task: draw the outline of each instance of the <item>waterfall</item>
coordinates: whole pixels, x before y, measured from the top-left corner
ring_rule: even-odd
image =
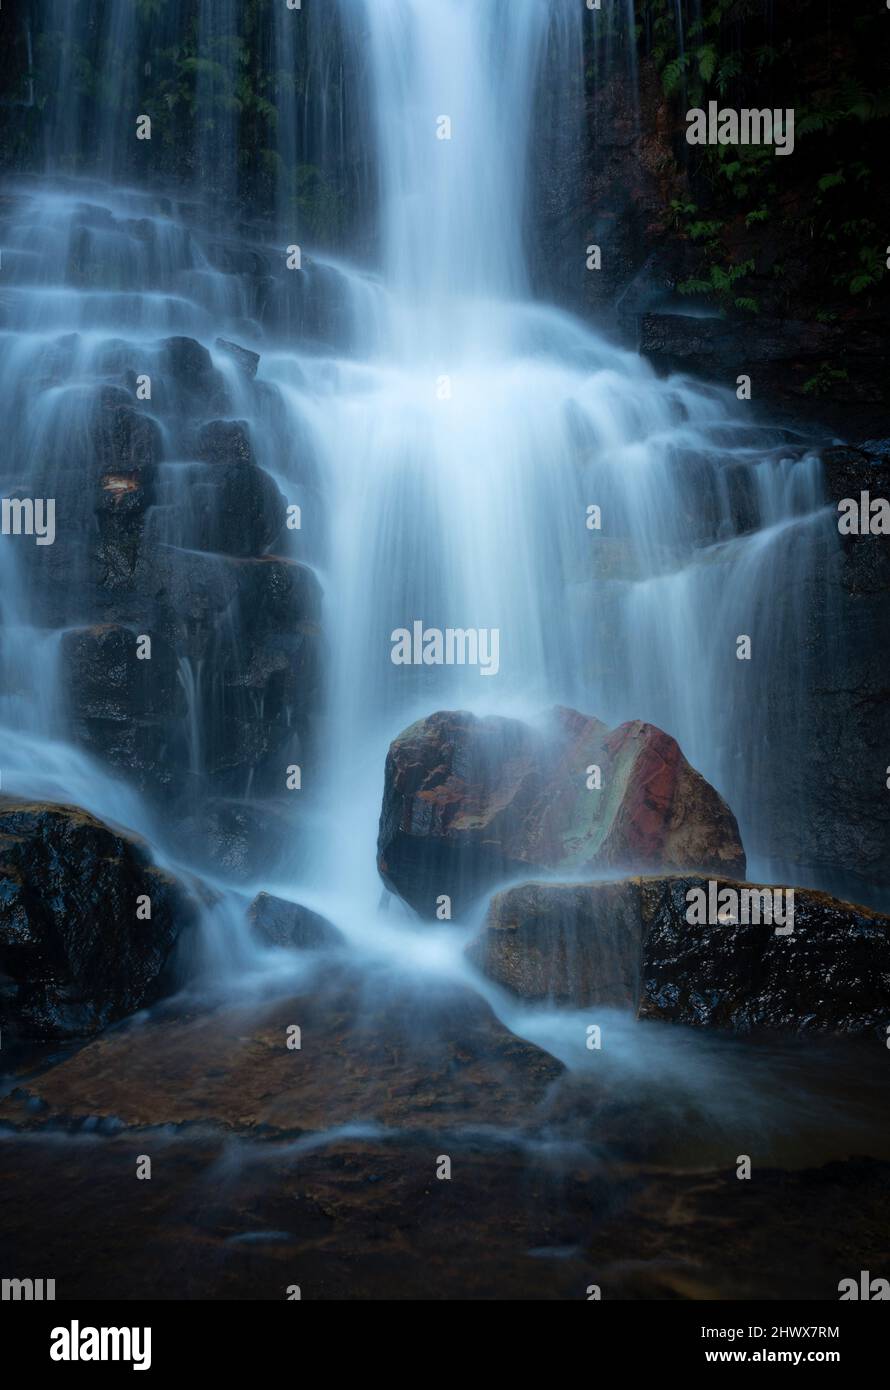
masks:
[[[193,606],[173,632],[172,701],[182,700],[182,738],[165,752],[194,787],[246,803],[279,793],[285,764],[302,762],[310,741],[289,703],[234,668],[240,637],[232,567],[207,529],[207,459],[196,456],[195,430],[204,420],[246,421],[255,458],[288,503],[302,506],[302,530],[275,538],[273,551],[309,565],[321,579],[327,671],[317,755],[299,792],[312,810],[268,871],[282,892],[326,909],[356,940],[404,943],[401,925],[379,915],[374,848],[386,746],[413,718],[447,707],[531,717],[560,702],[613,722],[639,717],[664,727],[737,812],[752,874],[807,879],[806,858],[773,853],[775,789],[805,749],[802,712],[813,675],[795,637],[814,601],[832,618],[818,575],[838,544],[815,455],[753,419],[731,389],[656,375],[641,358],[533,295],[533,258],[586,252],[542,244],[533,206],[552,127],[573,140],[586,43],[602,66],[609,36],[584,31],[602,18],[571,0],[338,0],[339,55],[317,20],[280,5],[262,36],[278,99],[277,159],[292,167],[312,132],[330,168],[344,169],[347,120],[362,133],[355,259],[314,246],[291,183],[279,181],[276,227],[237,232],[219,214],[236,190],[238,48],[234,5],[197,7],[205,64],[197,77],[197,195],[210,189],[212,208],[118,175],[136,138],[110,121],[90,158],[83,105],[71,82],[54,110],[48,177],[15,184],[4,211],[0,389],[8,421],[3,493],[55,498],[60,530],[50,563],[26,537],[4,538],[2,676],[3,790],[56,795],[158,837],[179,862],[190,862],[189,840],[127,784],[76,745],[59,664],[59,640],[100,619],[84,610],[86,538],[98,532],[93,496],[78,470],[93,469],[97,394],[150,375],[159,393],[137,407],[152,431],[151,479],[103,477],[113,496],[145,490],[145,535]],[[489,680],[467,666],[411,667],[393,665],[391,633],[416,623],[499,633],[499,671]],[[109,68],[103,99],[130,112],[154,103],[151,72],[123,73],[113,61],[147,22],[155,39],[174,36],[183,9],[146,18],[116,1],[101,8],[97,60]],[[165,380],[171,339],[185,336],[209,351],[203,387],[188,399]],[[276,751],[232,753],[233,730],[247,708],[287,730]],[[61,81],[71,74],[77,30],[70,5],[52,5]],[[217,340],[231,338],[261,353],[258,382],[250,385]],[[783,843],[804,843],[808,807],[782,807]],[[113,620],[141,633],[142,609],[115,599]],[[752,638],[758,662],[736,661],[740,636]],[[310,79],[298,89],[293,66],[308,51]],[[286,246],[302,248],[302,268],[285,269]]]

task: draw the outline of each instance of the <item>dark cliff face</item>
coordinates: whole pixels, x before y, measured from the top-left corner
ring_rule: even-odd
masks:
[[[890,203],[883,168],[890,130],[882,57],[886,16],[879,9],[839,11],[826,0],[788,0],[780,6],[749,0],[732,0],[706,7],[641,0],[636,9],[639,24],[638,79],[630,81],[619,50],[610,67],[596,66],[591,27],[584,103],[588,144],[582,155],[554,141],[538,180],[539,284],[567,305],[619,331],[660,369],[686,371],[734,388],[739,372],[752,376],[752,405],[760,414],[818,432],[855,438],[883,434],[888,408],[888,367],[886,235]],[[765,146],[689,146],[686,113],[712,101],[722,108],[795,110],[794,152],[779,156]],[[589,244],[601,246],[602,269],[587,270],[585,256]]]

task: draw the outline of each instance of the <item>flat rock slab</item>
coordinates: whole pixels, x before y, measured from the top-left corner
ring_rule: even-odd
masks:
[[[753,1182],[738,1182],[734,1170],[685,1172],[620,1170],[578,1157],[555,1172],[552,1158],[466,1146],[454,1151],[451,1181],[435,1180],[438,1145],[339,1139],[325,1148],[300,1152],[293,1146],[153,1136],[147,1149],[126,1136],[93,1142],[12,1138],[0,1143],[0,1191],[3,1195],[4,1257],[11,1270],[52,1269],[58,1299],[283,1299],[296,1283],[304,1300],[457,1299],[585,1300],[593,1282],[610,1299],[838,1299],[838,1281],[863,1269],[886,1274],[890,1201],[890,1163],[864,1160],[833,1163],[799,1172],[760,1168]],[[135,1155],[150,1152],[153,1181],[137,1182]]]
[[[511,1034],[473,992],[434,984],[412,989],[393,976],[363,976],[329,967],[311,974],[305,993],[263,1008],[238,1008],[160,1019],[104,1036],[0,1103],[0,1120],[31,1127],[86,1120],[120,1122],[128,1126],[204,1125],[257,1135],[300,1134],[360,1123],[412,1130],[441,1130],[453,1126],[505,1126],[532,1123],[564,1067],[547,1053]],[[300,1028],[300,1050],[287,1046],[292,1026]]]

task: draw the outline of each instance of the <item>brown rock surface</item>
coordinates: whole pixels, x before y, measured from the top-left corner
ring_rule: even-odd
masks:
[[[419,991],[391,977],[360,978],[351,971],[326,968],[307,973],[305,992],[270,1005],[162,1018],[103,1037],[38,1078],[0,1105],[0,1117],[34,1125],[96,1117],[141,1126],[202,1124],[250,1134],[298,1134],[362,1122],[406,1129],[442,1129],[451,1124],[508,1124],[528,1120],[564,1068],[549,1055],[505,1030],[485,1003],[468,990],[432,985]],[[288,1048],[288,1029],[296,1024],[301,1030],[299,1051]]]
[[[597,1004],[634,1009],[640,1018],[749,1033],[885,1035],[890,1016],[890,918],[813,890],[794,889],[793,932],[779,935],[774,928],[787,926],[785,896],[778,899],[781,919],[767,920],[765,913],[786,890],[688,875],[583,884],[523,883],[493,897],[483,930],[467,952],[483,972],[522,998],[582,1006]],[[747,909],[740,898],[737,921],[728,908],[724,919],[691,924],[686,917],[691,889],[708,897],[711,882],[716,903],[725,888],[750,896]]]

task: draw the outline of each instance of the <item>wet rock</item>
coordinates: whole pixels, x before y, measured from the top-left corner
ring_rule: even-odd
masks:
[[[322,916],[299,904],[284,900],[264,892],[257,895],[248,909],[248,919],[255,934],[267,945],[302,950],[317,950],[342,944],[344,940],[342,933]]]
[[[192,533],[188,539],[196,548],[241,556],[263,555],[285,528],[287,503],[272,478],[255,464],[246,422],[217,420],[205,424],[197,435],[196,456],[209,466],[190,485],[187,505],[189,526]]]
[[[175,880],[152,863],[144,843],[132,836],[112,829],[78,808],[4,798],[0,800],[0,1007],[4,1028],[20,1039],[47,1039],[90,1035],[162,996],[168,982],[166,971],[176,939],[193,921],[193,906]],[[151,920],[138,919],[139,899],[150,897]]]
[[[219,794],[239,796],[283,792],[287,764],[301,761],[320,682],[320,587],[314,573],[304,566],[280,558],[232,558],[162,546],[142,554],[135,572],[107,589],[108,618],[119,624],[160,635],[174,652],[189,704],[191,763]]]
[[[116,1117],[127,1125],[204,1124],[248,1134],[308,1134],[350,1123],[435,1132],[454,1126],[530,1124],[565,1069],[550,1055],[510,1033],[473,991],[436,981],[413,987],[402,975],[361,976],[326,959],[292,998],[261,1008],[232,1008],[207,1014],[162,1019],[103,1038],[35,1081],[28,1091],[44,1105],[28,1112],[36,1125],[63,1117]],[[299,1048],[287,1046],[294,1027],[299,1028]]]
[[[598,1005],[635,1008],[638,1002],[643,930],[640,880],[582,884],[525,883],[493,896],[481,934],[471,945],[466,954],[490,978],[525,999],[574,1006]]]
[[[216,337],[215,346],[232,358],[249,379],[255,378],[260,360],[260,354],[221,337]]]
[[[298,828],[299,806],[289,803],[210,796],[202,799],[198,808],[185,814],[181,823],[181,834],[198,859],[229,879],[253,882],[261,874],[274,871],[285,849],[293,850]]]
[[[75,332],[62,335],[48,343],[41,354],[38,385],[43,388],[56,386],[70,376],[82,344],[81,335]]]
[[[890,919],[810,889],[794,889],[793,932],[777,935],[778,916],[766,921],[765,904],[777,890],[766,886],[705,879],[695,875],[582,884],[527,883],[494,896],[480,937],[469,947],[468,955],[486,974],[524,999],[581,1006],[621,1006],[638,1011],[638,1017],[741,1033],[885,1035],[890,1015]],[[687,922],[691,890],[707,893],[712,881],[715,898],[724,887],[754,893],[746,922],[741,899],[738,912],[723,911],[724,920],[705,926]]]
[[[189,760],[184,725],[187,712],[185,695],[172,648],[158,634],[139,634],[120,625],[108,624],[65,632],[62,639],[62,681],[67,694],[68,717],[75,739],[84,748],[124,774],[140,788],[157,792],[178,787],[177,769]],[[150,656],[141,660],[137,652],[149,650],[139,637],[151,639]]]
[[[663,882],[643,880],[642,895],[645,930],[639,1017],[749,1033],[762,1032],[873,1034],[885,1039],[890,1015],[890,920],[861,907],[809,890],[795,889],[793,933],[779,936],[772,925],[733,923],[699,926],[686,922],[688,890],[707,887],[706,879],[674,878]]]
[[[146,515],[156,499],[157,468],[161,453],[161,432],[155,420],[134,405],[131,394],[121,387],[105,386],[72,402],[68,410],[56,409],[48,434],[48,448],[39,477],[40,495],[55,499],[56,534],[52,546],[22,548],[22,560],[31,612],[36,623],[56,627],[83,625],[100,618],[95,597],[104,585],[128,584],[136,567]]]
[[[211,354],[203,344],[185,336],[175,336],[161,341],[157,364],[161,402],[169,409],[184,416],[193,415],[196,409],[204,416],[224,412],[228,407],[228,396],[224,377],[213,364]]]
[[[219,791],[242,793],[284,792],[286,764],[301,761],[301,750],[307,739],[320,676],[318,617],[321,591],[314,575],[306,567],[279,559],[231,561],[214,574],[194,565],[167,570],[173,582],[164,597],[163,621],[175,635],[179,651],[186,652],[202,709],[204,736],[200,759],[207,776],[215,780]],[[214,672],[213,684],[200,686],[201,672],[207,668]]]
[[[385,883],[425,916],[434,916],[439,895],[448,895],[456,913],[500,881],[536,870],[578,876],[608,868],[652,869],[709,868],[731,875],[744,873],[745,859],[734,816],[718,794],[687,762],[675,740],[653,726],[634,721],[610,730],[598,720],[558,707],[538,728],[495,716],[481,719],[464,712],[439,712],[414,724],[395,740],[387,755],[377,863]],[[590,768],[599,768],[601,786],[589,790]]]
[[[166,369],[177,381],[182,388],[192,392],[200,391],[214,371],[211,355],[208,350],[194,339],[182,336],[175,336],[164,340],[163,346]]]
[[[774,419],[796,424],[806,422],[812,432],[814,419],[820,421],[833,433],[840,428],[854,432],[886,421],[885,387],[887,355],[881,321],[821,323],[817,320],[759,315],[754,321],[741,318],[652,311],[641,315],[639,322],[639,351],[664,371],[683,371],[734,387],[741,361],[755,384],[756,398]],[[844,376],[831,381],[830,402],[824,402],[815,387],[828,364],[845,363]]]
[[[865,902],[881,911],[890,911],[890,797],[885,786],[886,751],[890,744],[890,705],[887,654],[890,649],[890,542],[879,534],[840,536],[836,529],[838,503],[868,490],[872,498],[890,498],[890,454],[879,440],[856,446],[848,445],[824,450],[822,461],[828,521],[823,560],[806,581],[805,610],[808,618],[800,633],[801,649],[797,662],[808,678],[807,738],[819,756],[783,762],[781,778],[762,788],[758,832],[764,839],[757,852],[798,867],[794,875],[818,882],[838,896]],[[800,843],[786,813],[789,804],[808,806],[807,825]]]
[[[253,455],[250,443],[248,424],[244,421],[214,420],[202,426],[198,434],[196,452],[200,459],[213,464],[253,463]]]
[[[156,465],[161,455],[161,439],[159,425],[147,414],[134,406],[128,393],[117,387],[106,387],[99,391],[93,427],[93,446],[101,480],[110,475],[129,478],[142,489],[148,488],[153,481]]]
[[[282,334],[292,340],[317,343],[330,348],[342,348],[348,346],[353,318],[354,290],[345,274],[333,266],[324,265],[304,255],[301,271],[285,269],[283,257],[274,267],[274,273],[257,277],[253,286],[254,296],[250,315],[261,324],[264,331],[271,334]]]

